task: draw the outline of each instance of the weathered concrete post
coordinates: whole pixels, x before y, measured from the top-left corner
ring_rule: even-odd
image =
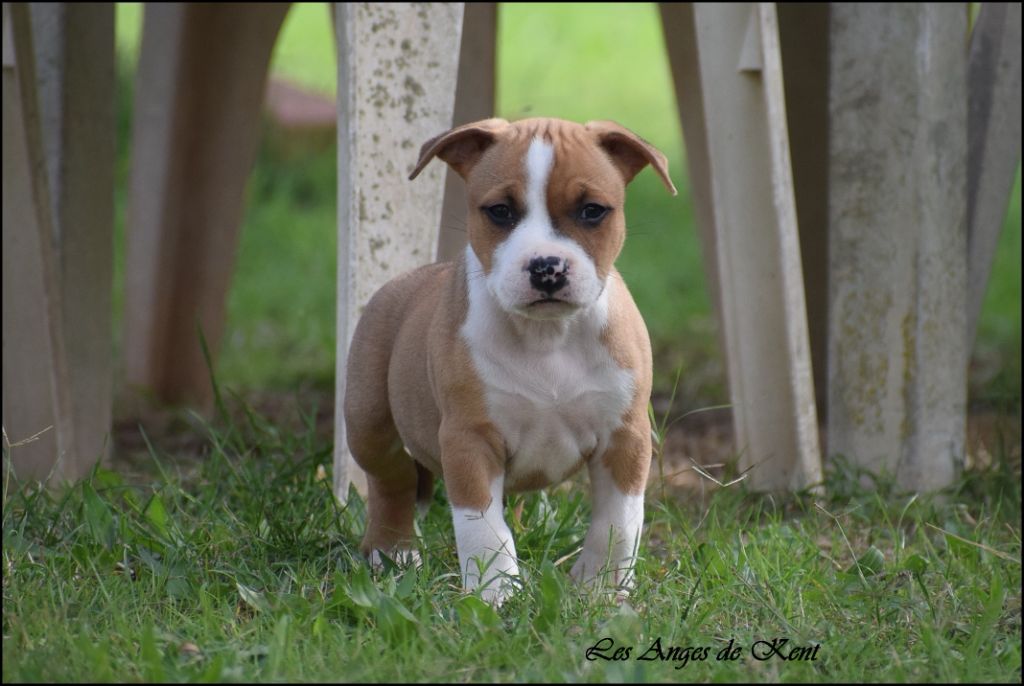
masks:
[[[35,75],[31,28],[27,5],[15,8],[3,3],[3,272],[3,421],[5,448],[11,441],[10,458],[16,474],[22,478],[45,478],[54,464],[64,465],[59,456],[67,452],[73,435],[70,417],[70,396],[57,371],[64,363],[59,313],[59,289],[48,188],[38,188],[37,180],[46,183],[40,138],[36,137],[37,148],[33,151],[25,112],[36,117],[35,127],[38,135],[38,109],[25,106],[25,98],[35,98]],[[15,15],[19,13],[18,39],[15,47]],[[54,331],[60,333],[58,345],[54,346]]]
[[[112,363],[112,310],[115,136],[114,10],[111,4],[32,3],[32,11],[40,105],[62,296],[61,300],[78,464],[72,471],[82,475],[95,460],[109,454],[113,384]]]
[[[334,466],[334,494],[344,502],[351,482],[365,494],[365,476],[352,459],[346,442],[343,415],[345,371],[349,342],[363,307],[377,289],[396,274],[433,261],[437,247],[445,176],[444,164],[431,164],[413,183],[406,178],[415,164],[421,143],[451,127],[463,16],[463,3],[345,3],[337,5],[338,103],[338,265],[336,392]]]
[[[11,458],[20,477],[43,478],[52,473],[59,479],[77,478],[108,453],[112,395],[111,322],[113,227],[114,108],[114,18],[111,4],[33,3],[12,8],[18,67],[15,80],[15,58],[5,4],[4,61],[4,425],[14,444],[51,426],[38,440],[11,448]]]
[[[889,470],[903,489],[930,490],[949,485],[961,467],[964,445],[966,389],[966,308],[967,14],[962,4],[837,4],[830,9],[830,205],[829,453],[842,454],[873,471]]]

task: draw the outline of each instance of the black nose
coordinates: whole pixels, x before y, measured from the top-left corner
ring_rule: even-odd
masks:
[[[554,256],[536,257],[530,260],[526,270],[530,272],[530,282],[533,287],[549,296],[561,289],[567,284],[567,277],[569,270],[569,260]]]

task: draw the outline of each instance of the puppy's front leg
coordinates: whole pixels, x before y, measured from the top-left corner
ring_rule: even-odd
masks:
[[[460,565],[464,587],[470,591],[482,586],[481,597],[488,602],[499,606],[515,588],[515,579],[519,574],[515,545],[510,530],[503,517],[502,492],[504,477],[500,475],[491,483],[491,501],[482,511],[473,507],[460,507],[453,504],[452,512]]]
[[[486,440],[474,440],[469,434],[446,441],[442,439],[442,465],[451,507],[463,585],[468,592],[481,587],[481,597],[489,603],[500,605],[514,590],[519,571],[512,534],[503,517],[503,496],[504,474],[499,461]]]
[[[625,590],[632,586],[634,566],[642,530],[644,511],[644,488],[649,467],[649,438],[645,447],[642,437],[635,441],[616,441],[604,457],[591,460],[588,466],[592,503],[592,520],[580,555],[570,573],[577,582],[588,585],[598,581],[604,572],[608,574],[608,582],[615,588]]]

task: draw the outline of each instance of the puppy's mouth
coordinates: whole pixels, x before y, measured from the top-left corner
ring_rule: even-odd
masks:
[[[546,297],[537,299],[517,308],[519,314],[531,319],[561,319],[572,315],[578,311],[582,306],[578,303],[554,297]]]
[[[549,297],[544,297],[531,302],[526,306],[531,308],[538,306],[542,307],[549,305],[563,305],[575,307],[575,303],[570,302],[559,298]]]

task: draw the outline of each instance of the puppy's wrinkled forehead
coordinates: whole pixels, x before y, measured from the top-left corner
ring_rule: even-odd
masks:
[[[560,170],[565,168],[567,173],[581,173],[592,181],[612,179],[612,184],[617,187],[630,182],[642,168],[650,164],[670,192],[675,196],[676,190],[669,177],[667,160],[661,152],[633,132],[612,121],[592,121],[584,124],[549,118],[533,118],[510,123],[503,119],[489,119],[458,126],[425,142],[409,177],[414,180],[434,156],[440,157],[470,185],[470,190],[480,190],[480,186],[499,184],[519,167],[516,162],[523,159],[530,143],[536,138],[552,144],[554,163],[552,181],[556,181]],[[617,170],[619,179],[615,180],[611,168]]]
[[[502,196],[525,199],[532,185],[544,187],[545,195],[569,192],[583,194],[587,189],[605,195],[610,202],[620,202],[624,192],[624,182],[616,167],[598,144],[593,134],[577,123],[553,119],[527,119],[510,124],[484,153],[467,178],[467,190],[470,196],[481,200],[498,199]],[[546,203],[555,198],[533,198]]]

